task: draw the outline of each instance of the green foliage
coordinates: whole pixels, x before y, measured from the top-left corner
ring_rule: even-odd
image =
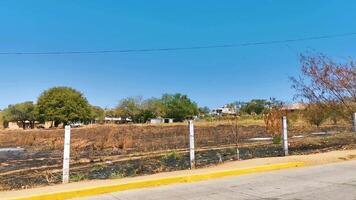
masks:
[[[258,115],[263,113],[265,110],[270,104],[270,102],[266,100],[260,99],[254,99],[256,100],[251,100],[251,101],[241,106],[240,112],[249,114],[253,114],[253,113]]]
[[[111,179],[119,179],[124,177],[124,173],[123,173],[119,171],[115,171],[111,173],[109,177]]]
[[[69,178],[71,182],[72,181],[75,182],[81,181],[86,179],[86,176],[85,175],[80,173],[75,173],[77,174],[71,174]]]
[[[21,121],[24,129],[26,128],[25,123],[26,120],[30,121],[31,127],[32,128],[34,128],[34,122],[39,119],[38,118],[39,116],[37,107],[33,102],[29,101],[12,105],[9,105],[8,108],[4,109],[3,114],[3,120],[6,122]]]
[[[345,119],[349,119],[348,118],[344,116],[346,115],[347,117],[347,111],[342,104],[338,103],[339,104],[332,103],[334,104],[329,104],[325,107],[325,111],[323,112],[326,112],[327,118],[331,120],[335,125],[340,121]],[[350,115],[349,118],[351,118]]]
[[[197,105],[189,99],[186,95],[178,94],[171,95],[169,94],[164,94],[161,99],[151,98],[146,100],[142,100],[142,97],[129,97],[121,100],[116,108],[114,114],[111,110],[110,113],[113,115],[123,117],[129,117],[136,123],[142,123],[146,122],[149,118],[163,117],[172,118],[177,121],[183,121],[184,119],[191,118],[194,116],[199,114]]]
[[[281,144],[282,142],[282,136],[280,135],[275,135],[273,138],[273,143],[276,144]]]
[[[96,171],[100,171],[104,169],[105,167],[105,165],[101,164],[96,164],[89,170],[92,172]]]
[[[130,97],[123,99],[119,102],[119,104],[116,108],[116,114],[122,117],[130,117],[133,121],[134,122],[140,122],[141,107],[142,101],[142,97]]]
[[[143,120],[143,122],[146,122],[148,119],[153,118],[164,116],[164,113],[165,109],[163,104],[161,100],[156,98],[151,98],[144,101],[143,102],[141,108],[141,116],[140,116]]]
[[[43,92],[38,99],[38,103],[37,104],[41,119],[47,121],[54,121],[56,126],[61,123],[65,125],[71,122],[87,122],[91,117],[91,107],[86,98],[78,91],[72,88],[68,87],[54,87]]]
[[[105,117],[105,113],[104,109],[100,108],[102,107],[96,106],[92,106],[91,109],[91,119],[97,121],[101,122],[103,121]]]
[[[118,112],[117,114],[116,109],[105,109],[104,111],[104,115],[110,117],[118,117]]]
[[[319,105],[315,104],[309,104],[307,108],[303,113],[303,116],[310,124],[315,125],[318,127],[326,120],[328,116],[324,109]]]
[[[182,121],[185,119],[192,118],[197,115],[199,114],[198,107],[196,103],[191,101],[188,97],[187,95],[183,95],[179,93],[171,95],[172,94],[164,94],[162,97],[162,102],[165,107],[165,117],[174,119],[177,121]]]
[[[162,161],[165,163],[175,163],[179,160],[181,159],[181,155],[176,152],[177,151],[172,151],[172,152],[165,154],[167,155],[162,156]]]
[[[0,129],[5,127],[5,122],[3,118],[3,111],[0,111]]]
[[[199,116],[205,117],[209,116],[210,110],[209,108],[205,106],[206,107],[200,107],[199,110]]]

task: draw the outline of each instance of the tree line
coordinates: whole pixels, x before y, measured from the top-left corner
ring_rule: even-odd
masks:
[[[172,118],[176,121],[181,121],[199,115],[199,109],[196,103],[191,100],[188,96],[179,93],[175,94],[165,94],[160,98],[154,98],[144,99],[141,97],[129,97],[121,100],[116,108],[110,109],[104,109],[98,106],[92,106],[81,92],[69,87],[54,87],[44,91],[38,98],[36,102],[28,101],[11,105],[2,111],[2,121],[6,124],[10,122],[22,122],[23,128],[26,129],[26,124],[30,124],[30,128],[34,128],[36,122],[42,122],[51,121],[55,127],[61,124],[65,125],[76,122],[87,123],[92,121],[103,122],[105,116],[130,118],[135,123],[143,123],[152,118],[161,117]]]
[[[145,123],[148,119],[153,118],[161,117],[166,118],[171,118],[175,121],[180,122],[186,119],[191,119],[199,115],[199,110],[198,105],[194,102],[186,95],[178,93],[176,94],[165,94],[160,98],[154,98],[144,99],[141,97],[129,97],[121,100],[116,108],[108,112],[108,115],[111,116],[129,117],[133,122],[138,123]]]

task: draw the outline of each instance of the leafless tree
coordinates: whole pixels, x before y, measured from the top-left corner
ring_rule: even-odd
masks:
[[[312,54],[300,55],[301,69],[301,75],[298,77],[291,77],[292,86],[297,92],[296,98],[301,98],[302,100],[306,100],[310,103],[317,104],[326,109],[330,109],[341,108],[343,117],[349,119],[356,110],[356,67],[353,61],[342,63],[336,62],[323,54],[312,55]]]

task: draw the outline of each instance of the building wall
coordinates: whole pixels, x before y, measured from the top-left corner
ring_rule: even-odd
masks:
[[[173,119],[169,118],[153,118],[155,119],[150,119],[150,121],[148,121],[152,124],[156,124],[167,123],[173,123]]]
[[[158,118],[156,119],[150,119],[150,123],[153,124],[159,124],[164,122],[163,119]]]

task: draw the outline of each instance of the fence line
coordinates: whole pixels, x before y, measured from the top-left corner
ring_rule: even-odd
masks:
[[[179,152],[184,152],[189,153],[189,164],[191,169],[194,169],[196,167],[195,148],[195,142],[199,142],[199,132],[203,131],[197,128],[197,134],[195,134],[195,128],[193,120],[188,120],[188,130],[185,127],[185,134],[184,138],[185,143],[183,148],[179,149]],[[70,125],[65,127],[64,140],[63,162],[62,181],[64,183],[68,183],[70,180],[70,170],[69,166],[70,162],[70,153],[71,129]],[[288,128],[287,117],[283,115],[281,122],[282,126],[281,130],[282,142],[282,147],[284,156],[288,156],[289,154],[288,132]],[[353,115],[354,137],[356,142],[356,112]],[[236,152],[236,156],[239,160],[239,150],[237,147]],[[169,150],[163,151],[156,155],[159,155]],[[211,147],[204,147],[203,149],[207,148],[215,149]],[[199,152],[199,144],[198,146],[197,152]],[[189,130],[188,138],[187,137],[187,132]],[[292,143],[294,141],[292,137],[291,139]],[[189,146],[187,150],[187,143]],[[216,137],[220,137],[217,134]],[[226,146],[230,146],[227,143]],[[198,162],[200,157],[198,156]],[[291,132],[293,136],[293,132]],[[189,139],[189,143],[187,140]],[[154,139],[157,140],[157,138]]]

